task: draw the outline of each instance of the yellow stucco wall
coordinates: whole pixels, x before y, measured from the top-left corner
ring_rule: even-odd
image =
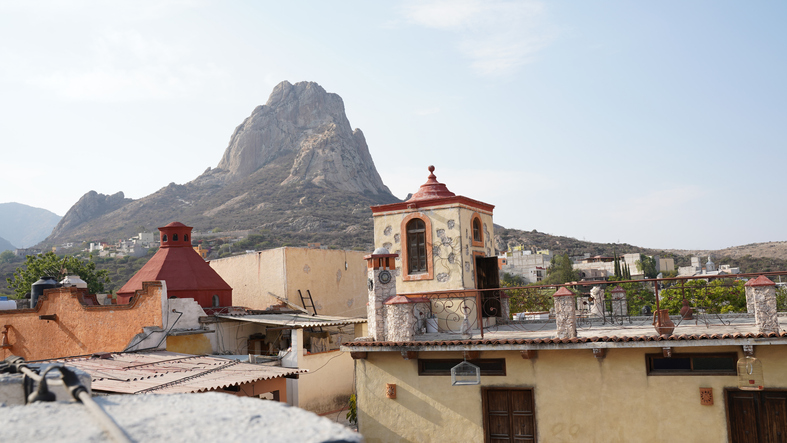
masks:
[[[310,289],[318,314],[348,316],[365,316],[368,296],[366,286],[366,263],[363,257],[366,253],[357,251],[353,251],[284,247],[210,261],[210,265],[233,289],[233,305],[255,309],[264,309],[281,301],[269,295],[269,292],[286,299],[291,303],[301,307],[301,300],[298,294],[299,289],[306,297],[306,291]]]
[[[665,441],[722,442],[727,439],[724,387],[736,387],[736,376],[646,376],[645,353],[660,353],[660,348],[609,349],[605,359],[598,361],[589,350],[539,351],[536,359],[525,360],[516,351],[482,352],[480,358],[506,358],[507,376],[482,376],[481,386],[450,386],[450,376],[417,376],[417,360],[404,360],[399,352],[369,352],[367,360],[357,360],[356,369],[360,430],[367,442],[434,441],[453,442],[483,441],[483,427],[481,387],[528,387],[534,389],[537,437],[540,442],[638,442]],[[755,356],[763,361],[766,388],[787,388],[787,346],[757,346]],[[742,357],[740,347],[697,347],[672,352],[737,352]],[[699,387],[713,387],[714,406],[700,405]],[[462,358],[459,352],[420,352],[418,358]],[[392,400],[385,397],[385,383],[397,383],[397,398]]]
[[[212,345],[210,339],[204,334],[193,334],[189,335],[168,336],[166,342],[166,351],[196,355],[208,355],[212,354]]]
[[[375,248],[384,247],[392,253],[401,255],[397,260],[397,293],[410,293],[475,288],[473,251],[479,251],[489,256],[494,255],[492,215],[460,204],[374,214],[374,228]],[[403,219],[414,212],[424,214],[431,222],[432,244],[427,246],[433,249],[433,258],[434,278],[430,280],[403,281],[401,269],[405,264],[401,259],[404,237],[401,227]],[[473,247],[471,216],[477,212],[490,235],[485,237],[485,247]]]
[[[301,302],[298,290],[306,297],[309,289],[319,314],[353,317],[365,317],[368,297],[367,283],[367,264],[363,258],[367,253],[356,251],[298,248],[285,248],[286,270],[286,293],[290,302],[300,306]]]
[[[300,374],[298,382],[299,407],[320,414],[335,411],[348,406],[349,398],[353,391],[353,360],[348,352],[336,350],[332,351],[306,355],[299,359],[300,368],[309,369],[310,373]]]
[[[463,259],[466,269],[469,265],[470,271],[464,274],[464,283],[466,288],[476,288],[474,271],[475,265],[474,257],[475,253],[481,253],[487,257],[494,256],[494,232],[491,214],[473,211],[472,209],[465,209],[460,211],[460,221],[461,233],[463,240],[463,244],[467,246],[463,251]],[[483,235],[483,246],[474,246],[472,240],[473,233],[472,224],[472,218],[474,213],[478,214],[482,222],[484,234]]]
[[[233,289],[233,305],[242,306],[253,309],[264,309],[273,304],[280,303],[277,299],[268,295],[269,291],[279,296],[284,296],[285,271],[284,266],[284,248],[278,248],[259,252],[229,257],[210,261],[210,265]]]

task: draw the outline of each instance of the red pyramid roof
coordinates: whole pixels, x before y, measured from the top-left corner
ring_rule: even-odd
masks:
[[[419,190],[407,201],[410,202],[422,200],[429,200],[456,196],[453,192],[449,191],[446,185],[438,182],[434,173],[435,167],[431,165],[427,168],[430,172],[427,182],[420,186]]]
[[[116,294],[130,297],[137,290],[142,289],[142,282],[162,280],[166,281],[168,295],[195,299],[204,307],[212,307],[212,295],[219,295],[221,306],[231,306],[231,294],[232,288],[223,279],[192,247],[188,236],[192,228],[178,222],[173,222],[161,228],[162,238],[161,247],[156,253]]]
[[[775,286],[775,283],[764,275],[760,275],[755,279],[747,281],[744,286],[750,286],[748,287],[759,286]]]
[[[430,174],[427,180],[411,198],[403,202],[372,206],[371,207],[373,214],[377,214],[392,211],[396,212],[418,208],[426,208],[444,205],[461,204],[479,211],[484,211],[491,214],[495,206],[462,196],[458,196],[449,190],[446,185],[439,182],[434,174],[434,166],[429,166],[429,170]]]
[[[180,222],[172,222],[164,226],[165,228],[178,227],[188,227],[188,226]],[[159,229],[161,229],[160,227]]]
[[[232,289],[200,255],[191,248],[161,248],[118,292],[118,294],[133,294],[135,290],[142,288],[142,281],[166,280],[168,294],[174,291],[225,290]]]
[[[553,297],[557,297],[568,296],[576,295],[571,291],[569,290],[565,287],[560,287],[553,295]]]

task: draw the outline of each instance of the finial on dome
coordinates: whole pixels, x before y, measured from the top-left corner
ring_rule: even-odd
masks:
[[[437,181],[437,178],[434,174],[435,167],[431,164],[428,168],[430,174],[425,184],[421,185],[420,189],[407,201],[409,202],[421,200],[426,200],[438,198],[452,197],[456,195],[449,191],[445,185]]]

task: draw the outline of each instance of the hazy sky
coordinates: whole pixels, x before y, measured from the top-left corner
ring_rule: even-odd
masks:
[[[382,180],[400,199],[419,188],[433,163],[439,180],[457,193],[495,205],[495,222],[504,226],[600,242],[625,242],[653,248],[719,248],[756,242],[787,240],[780,192],[784,190],[787,149],[787,2],[662,1],[658,2],[589,1],[585,2],[470,1],[381,2],[79,1],[0,1],[0,203],[15,201],[63,214],[87,191],[141,198],[172,182],[184,184],[218,163],[233,131],[280,81],[314,81],[343,98],[351,125],[363,130]]]

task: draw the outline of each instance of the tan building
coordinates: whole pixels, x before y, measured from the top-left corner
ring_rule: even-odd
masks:
[[[463,291],[477,289],[490,289],[499,287],[498,260],[494,252],[493,205],[457,195],[447,189],[446,185],[438,182],[434,173],[434,166],[430,166],[428,179],[410,199],[401,203],[373,206],[375,249],[382,248],[395,255],[395,280],[398,294],[414,296],[419,293],[439,290],[448,291]],[[504,301],[499,300],[494,292],[482,292],[483,322],[494,322],[494,318],[508,316]],[[438,312],[449,311],[454,314],[441,318],[441,327],[455,328],[462,319],[461,307],[456,301],[432,302],[432,310]],[[477,311],[473,303],[468,314],[471,319],[477,319]],[[462,293],[455,296],[465,298],[475,296],[469,293]]]
[[[287,403],[320,414],[335,412],[347,407],[349,398],[353,391],[353,361],[349,353],[343,352],[339,349],[340,342],[351,341],[357,336],[362,336],[366,319],[290,313],[236,314],[217,314],[202,321],[211,323],[216,331],[217,340],[214,352],[218,354],[249,355],[255,363],[272,362],[283,367],[310,371],[287,379]]]
[[[369,304],[367,336],[341,345],[356,360],[355,371],[359,432],[370,442],[648,442],[780,441],[787,432],[787,371],[787,333],[778,325],[787,323],[787,314],[777,315],[775,284],[763,276],[748,282],[746,292],[755,316],[735,314],[723,318],[698,312],[698,321],[671,321],[664,309],[653,319],[617,323],[590,321],[577,315],[576,295],[563,286],[554,293],[554,320],[474,324],[452,329],[448,318],[459,313],[444,309],[436,330],[420,325],[424,304],[434,312],[441,303],[463,304],[481,291],[462,292],[460,288],[473,288],[471,251],[484,254],[485,241],[475,249],[467,241],[476,216],[463,216],[465,211],[473,213],[481,207],[464,204],[456,208],[429,200],[430,207],[422,207],[417,195],[400,206],[374,207],[376,251],[368,257]],[[442,238],[461,252],[461,261],[444,259]],[[426,269],[420,259],[411,262],[407,256],[422,245],[434,255],[426,255]],[[479,221],[491,227],[491,210],[478,216]],[[424,187],[440,193],[434,174]],[[395,266],[391,264],[396,253],[402,258]],[[411,229],[411,219],[424,221]],[[431,233],[426,239],[412,234]]]
[[[393,254],[398,254],[397,267],[402,271],[396,276],[399,292],[411,293],[441,289],[475,289],[484,283],[479,283],[477,269],[483,266],[497,273],[497,259],[494,253],[494,233],[492,219],[494,206],[462,196],[457,196],[448,190],[445,184],[439,183],[433,172],[435,167],[429,166],[430,174],[426,183],[406,202],[373,206],[375,248],[383,247]]]
[[[414,334],[410,339],[395,341],[366,340],[344,343],[342,348],[356,357],[356,380],[359,431],[370,441],[401,442],[438,440],[448,442],[482,441],[491,442],[651,442],[655,441],[734,442],[779,441],[787,432],[787,371],[787,333],[781,327],[787,320],[787,315],[762,306],[756,308],[755,316],[730,316],[718,321],[707,317],[707,322],[683,322],[660,337],[649,321],[628,325],[586,324],[566,335],[567,317],[573,317],[576,300],[572,293],[563,288],[555,294],[558,321],[515,323],[487,328],[483,337],[466,339],[455,333]],[[558,296],[565,299],[566,311],[557,310]],[[389,322],[383,329],[389,329],[398,325]],[[771,318],[762,322],[761,315]]]
[[[210,266],[233,288],[233,304],[251,309],[263,309],[279,304],[284,300],[296,306],[303,306],[301,295],[307,299],[307,306],[311,304],[308,300],[309,293],[318,314],[358,317],[366,315],[366,265],[363,252],[297,247],[283,247],[209,261]],[[313,309],[308,306],[308,312],[313,313]]]

